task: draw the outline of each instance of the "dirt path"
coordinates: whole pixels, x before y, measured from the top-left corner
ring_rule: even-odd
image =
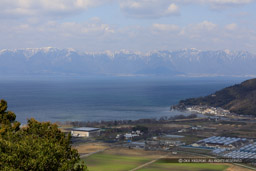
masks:
[[[100,150],[86,154],[82,155],[80,155],[80,158],[89,157],[89,156],[97,153],[102,152],[111,148],[107,148],[105,149]]]
[[[251,171],[256,170],[256,168],[255,168],[241,164],[238,163],[234,163],[233,166],[236,167],[236,168],[232,170],[232,166],[230,170],[226,170],[229,171]]]
[[[128,171],[135,171],[142,168],[147,166],[153,163],[162,158],[166,157],[167,156],[162,156],[158,158],[146,163],[139,166],[131,170]]]

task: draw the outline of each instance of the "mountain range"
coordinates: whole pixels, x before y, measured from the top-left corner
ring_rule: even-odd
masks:
[[[150,75],[177,76],[245,76],[256,75],[255,64],[256,66],[256,55],[245,51],[233,51],[227,50],[209,51],[205,51],[194,49],[185,49],[173,51],[154,51],[146,53],[136,52],[132,52],[124,50],[112,52],[109,51],[93,53],[85,52],[80,52],[73,49],[61,49],[49,47],[44,48],[36,48],[16,49],[12,50],[6,49],[0,50],[0,75],[61,75],[75,75],[79,76],[88,75],[100,75],[123,76]]]

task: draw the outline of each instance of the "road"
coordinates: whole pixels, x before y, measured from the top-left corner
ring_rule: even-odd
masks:
[[[166,157],[167,156],[162,156],[158,158],[146,163],[139,166],[131,170],[128,171],[135,171],[142,168],[147,166],[153,163],[162,158]]]
[[[89,157],[89,156],[97,153],[102,152],[111,148],[107,148],[105,149],[99,150],[94,152],[82,155],[80,155],[80,158]]]

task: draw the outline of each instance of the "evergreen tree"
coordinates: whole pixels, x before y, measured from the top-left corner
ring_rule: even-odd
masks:
[[[66,135],[59,130],[57,125],[49,122],[39,122],[34,119],[28,120],[27,126],[20,129],[20,123],[16,121],[15,122],[16,116],[13,112],[7,110],[7,103],[5,100],[1,100],[0,103],[0,168],[3,170],[19,170],[54,171],[86,171],[87,167],[81,162],[77,150],[71,148],[70,138],[71,139],[70,134]]]

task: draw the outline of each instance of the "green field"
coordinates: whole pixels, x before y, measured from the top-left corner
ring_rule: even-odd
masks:
[[[94,154],[86,158],[82,159],[86,164],[87,165],[89,170],[92,171],[127,171],[137,167],[150,161],[156,158],[156,156],[154,156],[146,154],[131,154],[133,153],[128,154],[129,152],[125,154],[123,153],[115,153],[107,151],[99,153],[95,154]],[[193,163],[189,164],[179,163],[166,163],[165,160],[158,160],[158,161],[139,170],[140,171],[195,171],[223,171],[229,167],[230,166],[218,164],[197,164]]]
[[[230,166],[225,165],[215,164],[211,164],[189,163],[185,163],[187,164],[181,163],[164,163],[160,161],[158,161],[146,167],[139,170],[137,171],[223,171],[229,167]]]
[[[153,159],[145,157],[139,156],[127,156],[111,154],[107,154],[103,152],[104,153],[97,153],[82,160],[85,161],[87,166],[90,171],[126,171],[137,167],[138,166],[143,164],[152,160]]]

